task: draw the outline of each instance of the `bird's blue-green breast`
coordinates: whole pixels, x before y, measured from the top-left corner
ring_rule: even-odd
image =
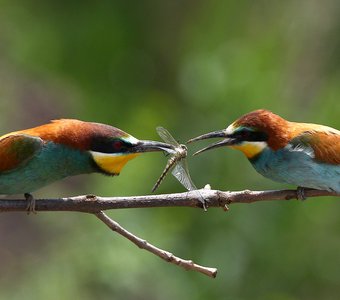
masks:
[[[48,184],[69,176],[93,172],[95,168],[91,157],[89,153],[85,151],[75,150],[69,147],[51,142],[47,142],[33,156],[28,162],[8,171],[0,172],[0,194],[15,194],[32,192]]]
[[[274,151],[268,147],[264,149],[261,153],[252,159],[249,160],[257,171],[264,176],[275,181],[288,183],[300,186],[318,189],[335,191],[340,193],[340,165],[329,164],[320,162],[315,159],[313,152],[309,153],[300,149],[295,149],[290,145],[288,145],[280,150]]]

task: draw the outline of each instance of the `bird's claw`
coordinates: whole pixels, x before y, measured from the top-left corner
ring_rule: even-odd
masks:
[[[201,202],[203,210],[205,211],[203,212],[207,212],[208,208],[208,205],[210,201],[209,199],[205,198],[201,195],[200,196],[199,201]]]
[[[305,188],[300,186],[299,186],[296,191],[297,199],[303,201],[307,199],[307,197],[305,195]]]
[[[208,200],[207,202],[205,199],[202,201],[200,202],[202,202],[202,206],[204,211],[207,212],[208,205],[207,204]]]
[[[24,196],[27,202],[27,204],[26,208],[27,214],[31,214],[30,213],[36,214],[37,213],[35,209],[35,204],[36,202],[34,196],[29,193],[25,193]]]
[[[200,199],[199,199],[202,204],[202,207],[205,212],[207,211],[208,207],[208,203],[210,202],[209,199],[205,198],[201,195]],[[206,190],[211,190],[211,188],[210,184],[206,184],[203,189]]]

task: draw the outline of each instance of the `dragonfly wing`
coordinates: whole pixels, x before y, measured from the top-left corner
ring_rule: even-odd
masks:
[[[176,165],[172,171],[172,173],[185,188],[190,191],[195,191],[199,200],[202,204],[203,208],[206,212],[207,209],[206,202],[202,195],[197,189],[190,176],[188,165],[186,159],[181,159]]]
[[[156,128],[158,135],[167,143],[169,143],[175,146],[179,146],[179,144],[168,131],[164,128],[159,126],[159,127]]]
[[[190,190],[195,190],[197,189],[190,176],[186,161],[186,160],[183,159],[178,162],[177,163],[172,171],[172,173],[177,179],[187,190],[192,191]]]

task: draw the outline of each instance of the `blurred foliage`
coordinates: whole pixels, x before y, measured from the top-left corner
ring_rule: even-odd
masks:
[[[242,114],[257,108],[267,108],[291,120],[320,123],[339,128],[340,60],[340,39],[339,2],[335,0],[267,1],[152,1],[18,1],[0,0],[0,128],[3,133],[43,123],[55,118],[70,117],[114,125],[142,139],[158,139],[154,127],[161,125],[167,128],[182,142],[199,134],[223,128]],[[0,254],[1,258],[0,299],[273,299],[284,300],[307,299],[336,299],[340,292],[340,239],[340,220],[337,199],[319,198],[301,202],[273,202],[232,206],[229,213],[214,209],[205,212],[192,209],[140,209],[110,212],[112,216],[128,229],[157,245],[185,258],[191,258],[204,265],[217,266],[220,272],[215,280],[167,264],[111,232],[93,216],[74,213],[40,213],[36,216],[13,214],[1,215]],[[107,196],[148,194],[167,160],[161,154],[147,154],[129,163],[118,178],[108,178],[98,175],[80,176],[56,183],[37,192],[35,197],[51,197],[91,193]],[[191,172],[198,187],[210,182],[213,188],[225,190],[281,188],[285,186],[268,181],[256,173],[241,153],[226,149],[219,149],[209,154],[190,159]],[[184,191],[176,180],[169,175],[158,192],[167,193]],[[203,144],[189,146],[191,153]]]

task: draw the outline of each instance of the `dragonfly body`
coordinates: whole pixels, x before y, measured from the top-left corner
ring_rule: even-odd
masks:
[[[159,186],[169,171],[181,160],[186,158],[187,156],[187,148],[185,145],[181,144],[173,150],[175,151],[174,155],[170,157],[165,168],[152,189],[152,192],[154,192]]]
[[[197,189],[190,176],[188,165],[186,160],[187,154],[187,148],[184,144],[179,144],[165,128],[161,127],[157,127],[156,129],[160,137],[165,141],[175,147],[172,149],[163,149],[171,155],[161,175],[154,186],[152,192],[156,190],[170,170],[172,170],[172,173],[181,184],[189,191],[197,190]],[[206,212],[206,201],[198,191],[198,198],[202,203],[204,209]]]

